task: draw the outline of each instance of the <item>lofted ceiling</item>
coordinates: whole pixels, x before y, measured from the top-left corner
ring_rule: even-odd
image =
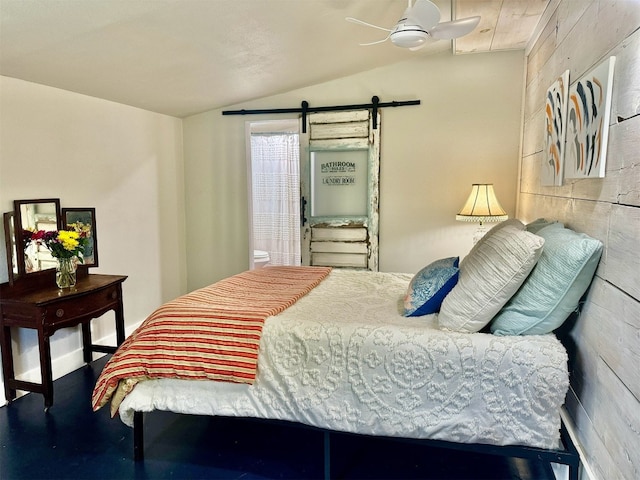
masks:
[[[483,18],[474,32],[461,40],[433,42],[415,53],[389,43],[365,47],[357,45],[384,38],[385,32],[347,22],[344,17],[354,17],[391,29],[408,5],[406,0],[0,0],[0,74],[179,117],[289,91],[417,57],[421,58],[455,49],[455,53],[472,53],[525,48],[550,0],[433,0],[441,10],[443,21],[451,19],[452,11],[457,18],[479,15]]]
[[[456,0],[455,5],[455,18],[463,18],[474,15],[481,15],[481,20],[477,28],[470,34],[455,40],[455,54],[520,49],[524,50],[532,37],[536,34],[542,16],[549,5],[551,0]]]

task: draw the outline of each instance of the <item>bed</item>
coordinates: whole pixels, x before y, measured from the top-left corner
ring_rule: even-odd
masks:
[[[190,414],[257,418],[298,423],[325,431],[325,474],[330,478],[329,432],[334,431],[396,438],[501,455],[544,459],[569,465],[571,479],[578,476],[579,458],[562,425],[560,413],[569,384],[566,349],[553,333],[537,333],[538,323],[526,334],[507,334],[515,313],[507,315],[507,322],[497,322],[527,286],[536,266],[542,261],[544,238],[515,223],[507,224],[490,232],[459,265],[457,257],[432,263],[417,275],[306,267],[271,267],[242,273],[230,278],[241,285],[241,304],[261,296],[250,293],[249,282],[268,288],[279,279],[297,275],[301,269],[317,273],[320,278],[307,283],[275,315],[268,312],[261,321],[259,341],[251,337],[256,356],[241,348],[244,357],[256,361],[253,378],[219,379],[220,371],[210,367],[194,373],[190,363],[179,379],[163,365],[155,371],[150,358],[141,359],[135,351],[137,333],[133,334],[109,361],[97,382],[93,400],[95,410],[111,401],[112,413],[134,429],[135,457],[142,458],[142,413],[159,410]],[[419,281],[428,282],[429,299],[436,299],[435,312],[410,315],[412,295]],[[153,314],[149,319],[175,320],[180,309],[205,295],[214,285],[185,296],[158,309],[166,315]],[[500,275],[508,280],[474,285],[489,278],[483,264],[495,274],[495,251],[506,258]],[[194,318],[193,311],[183,319],[188,324]],[[530,244],[523,250],[521,236]],[[223,297],[234,296],[224,288]]]

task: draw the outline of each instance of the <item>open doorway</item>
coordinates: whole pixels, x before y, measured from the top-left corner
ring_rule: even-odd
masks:
[[[265,265],[301,265],[300,228],[300,150],[299,119],[247,122],[246,130],[247,142],[249,207],[250,261],[250,268],[258,268]]]

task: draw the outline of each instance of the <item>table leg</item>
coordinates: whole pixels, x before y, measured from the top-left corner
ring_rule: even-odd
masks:
[[[124,315],[123,303],[122,286],[120,283],[118,286],[118,304],[115,310],[115,321],[116,325],[117,345],[120,346],[124,342],[125,338]]]
[[[42,328],[38,328],[38,336],[40,355],[40,364],[42,381],[42,385],[45,407],[46,412],[53,404],[53,383],[51,361],[51,357],[49,336],[44,332]]]
[[[91,363],[93,359],[92,356],[92,341],[90,320],[82,323],[81,328],[82,326],[83,351],[83,358],[85,363]]]
[[[2,326],[0,329],[0,347],[2,351],[3,379],[4,383],[5,397],[8,403],[16,398],[16,390],[10,387],[10,380],[14,380],[15,376],[12,352],[11,334],[10,327],[6,326]]]

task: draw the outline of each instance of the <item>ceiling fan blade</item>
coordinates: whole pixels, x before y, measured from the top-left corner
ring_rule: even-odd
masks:
[[[367,46],[374,45],[386,42],[390,37],[390,34],[384,38],[384,39],[372,42],[366,43],[361,43],[358,45],[363,46]]]
[[[440,23],[427,31],[434,39],[440,40],[457,38],[466,35],[475,29],[480,20],[480,16],[475,16],[462,19]]]
[[[407,23],[415,24],[421,26],[424,30],[428,30],[432,27],[436,26],[440,20],[441,16],[439,8],[433,3],[427,0],[415,0],[414,5],[406,10],[405,15],[407,18]]]
[[[346,17],[345,20],[349,21],[349,22],[374,28],[388,32],[391,32],[391,29],[386,28],[371,24],[355,18],[351,17]]]

